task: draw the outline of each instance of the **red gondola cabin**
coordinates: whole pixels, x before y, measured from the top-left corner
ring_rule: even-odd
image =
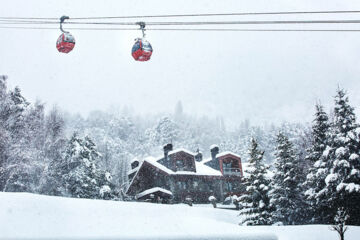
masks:
[[[73,36],[69,33],[62,33],[59,37],[57,41],[56,46],[59,52],[66,53],[68,53],[73,50],[73,49],[75,45],[75,40]]]
[[[135,43],[132,49],[132,54],[133,58],[137,61],[148,61],[150,58],[152,54],[153,50],[151,45],[149,42],[142,38],[138,38]]]

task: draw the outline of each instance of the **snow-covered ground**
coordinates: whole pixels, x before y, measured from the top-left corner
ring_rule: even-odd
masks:
[[[267,239],[294,240],[301,239],[312,240],[319,239],[334,240],[338,239],[336,233],[329,230],[328,226],[311,225],[307,226],[272,226],[246,227],[238,225],[239,219],[237,211],[217,209],[212,208],[210,204],[206,206],[168,205],[145,203],[121,202],[53,197],[24,193],[4,193],[0,192],[0,239],[137,239],[238,239]],[[359,239],[360,233],[360,227],[350,227],[344,239],[351,240]]]

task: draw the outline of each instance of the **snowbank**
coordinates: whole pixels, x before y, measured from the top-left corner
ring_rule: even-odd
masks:
[[[233,239],[239,240],[244,239],[250,240],[277,239],[276,234],[280,240],[292,239],[291,240],[304,239],[311,240],[318,239],[337,240],[337,235],[328,229],[328,226],[320,226],[264,227],[252,227],[238,226],[239,218],[236,211],[215,209],[209,204],[208,206],[190,207],[186,205],[169,205],[129,202],[121,202],[53,197],[24,193],[4,193],[0,192],[0,239],[125,239],[129,240],[134,239]],[[360,234],[360,227],[350,227],[345,236],[347,240],[357,239]]]
[[[46,196],[24,193],[0,193],[0,239],[125,239],[129,240],[134,239],[247,239],[257,240],[266,239],[277,239],[273,234],[254,233],[251,229],[243,229],[237,225],[238,220],[235,211],[220,210],[202,207],[196,208],[185,205],[170,205],[130,202],[119,202],[99,200],[76,199]]]

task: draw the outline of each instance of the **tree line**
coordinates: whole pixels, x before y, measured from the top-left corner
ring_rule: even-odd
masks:
[[[344,89],[338,89],[335,96],[333,116],[331,117],[324,111],[324,107],[319,103],[315,106],[316,111],[312,125],[311,140],[306,150],[306,154],[303,158],[297,152],[289,138],[281,132],[277,133],[274,168],[269,178],[269,166],[263,162],[264,151],[260,149],[256,140],[252,139],[251,146],[249,150],[249,166],[246,171],[249,175],[246,179],[246,193],[238,199],[242,205],[240,212],[242,219],[241,224],[248,225],[291,224],[332,224],[334,217],[338,211],[345,212],[349,215],[348,224],[360,225],[360,137],[360,128],[355,117],[354,109],[351,105]]]
[[[149,116],[138,116],[128,109],[120,111],[94,111],[86,118],[60,111],[56,106],[46,112],[44,104],[38,101],[32,104],[23,96],[19,87],[8,89],[6,77],[0,75],[0,191],[28,192],[59,196],[106,199],[123,199],[123,192],[128,183],[127,173],[129,169],[129,163],[134,157],[141,158],[149,155],[156,156],[162,154],[162,145],[172,141],[176,147],[182,147],[193,151],[197,149],[204,150],[214,143],[219,144],[221,151],[232,151],[245,158],[250,148],[249,166],[246,170],[249,176],[246,180],[247,193],[240,197],[243,224],[275,224],[331,223],[334,215],[338,208],[343,207],[350,215],[350,223],[359,225],[359,170],[359,127],[356,122],[355,115],[344,90],[340,89],[336,93],[334,110],[331,114],[326,113],[322,105],[317,103],[314,120],[311,125],[284,123],[280,125],[252,126],[248,120],[243,122],[235,129],[227,130],[223,118],[195,117],[184,113],[181,101],[177,104],[173,114],[156,114]],[[204,151],[204,157],[210,154]]]
[[[7,90],[6,76],[0,76],[0,190],[11,192],[30,192],[61,196],[92,198],[109,198],[114,197],[116,193],[109,173],[98,168],[95,161],[102,156],[97,150],[95,144],[89,137],[81,138],[75,133],[68,140],[65,134],[65,122],[62,116],[55,107],[46,115],[43,104],[39,102],[31,104],[22,96],[20,88],[16,87],[12,90]]]

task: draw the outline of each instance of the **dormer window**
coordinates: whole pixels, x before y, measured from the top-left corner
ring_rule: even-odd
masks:
[[[223,170],[225,175],[226,174],[230,172],[231,172],[232,167],[231,164],[232,163],[225,163],[224,161],[223,166]]]
[[[167,151],[165,151],[167,147],[166,145],[164,148],[164,158],[158,161],[160,163],[164,165],[170,169],[175,172],[178,171],[196,172],[195,159],[195,153],[192,153],[184,149],[180,149]]]
[[[177,160],[176,163],[177,170],[178,168],[179,170],[184,168],[184,161],[182,160]]]
[[[229,158],[224,158],[222,161],[222,165],[223,175],[232,175],[241,176],[241,171],[239,165],[239,163],[237,159],[230,158],[228,157]]]

